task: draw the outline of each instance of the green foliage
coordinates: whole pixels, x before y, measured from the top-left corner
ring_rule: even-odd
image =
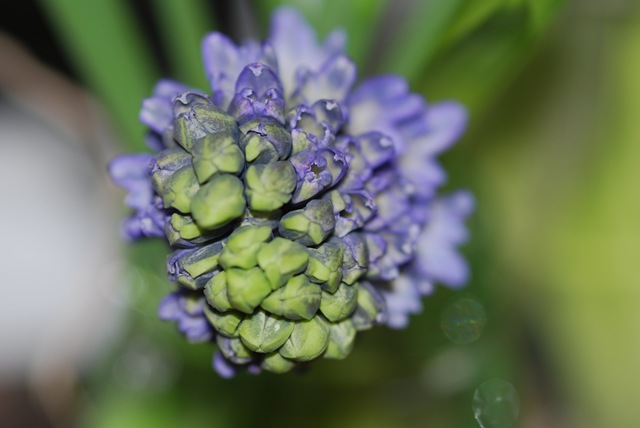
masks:
[[[103,101],[122,136],[130,147],[143,148],[142,137],[143,127],[137,120],[142,98],[148,96],[158,76],[154,62],[131,13],[126,3],[121,0],[97,0],[88,2],[83,0],[42,0],[41,4],[50,17],[81,76]]]

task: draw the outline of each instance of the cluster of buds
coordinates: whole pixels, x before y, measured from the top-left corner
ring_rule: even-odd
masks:
[[[295,10],[282,9],[275,14],[271,37],[263,46],[250,42],[239,47],[217,32],[206,37],[202,47],[213,94],[209,96],[171,81],[160,81],[153,96],[144,102],[140,120],[150,127],[149,144],[157,153],[120,156],[109,165],[114,181],[129,191],[127,203],[135,212],[123,225],[127,238],[165,237],[174,250],[166,260],[169,277],[179,288],[160,303],[159,317],[175,321],[190,341],[217,341],[214,367],[223,376],[232,376],[238,367],[282,373],[318,357],[342,359],[351,352],[357,332],[382,323],[396,328],[406,324],[407,315],[420,310],[420,297],[431,290],[434,280],[460,286],[466,278],[466,266],[454,248],[467,238],[463,223],[473,203],[465,191],[440,199],[435,192],[445,178],[434,157],[456,139],[464,126],[464,110],[453,102],[427,107],[422,98],[409,92],[403,79],[391,76],[368,80],[351,93],[356,67],[341,51],[344,39],[339,31],[331,35],[322,47],[317,45],[313,33]]]

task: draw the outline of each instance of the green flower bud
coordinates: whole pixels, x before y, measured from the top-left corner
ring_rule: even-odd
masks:
[[[231,134],[223,132],[217,132],[219,133],[209,134],[197,140],[192,149],[193,157],[193,168],[200,183],[204,183],[212,176],[217,173],[221,173],[240,174],[244,168],[244,154]]]
[[[240,143],[244,150],[244,154],[247,162],[260,163],[268,163],[276,161],[278,158],[278,154],[272,144],[267,139],[267,138],[257,133],[250,132],[242,139]]]
[[[330,359],[344,359],[350,354],[355,344],[355,339],[357,331],[352,321],[347,319],[337,323],[333,323],[330,325],[329,342],[323,357]]]
[[[324,352],[328,344],[329,332],[329,324],[321,317],[317,316],[308,320],[304,320],[295,322],[295,327],[289,338],[279,350],[281,356],[298,361],[307,361],[315,359]]]
[[[288,339],[294,329],[294,323],[283,318],[262,311],[258,311],[244,320],[240,325],[239,330],[240,337],[246,347],[256,352],[265,353],[274,351],[281,347]]]
[[[283,357],[277,352],[272,352],[274,353],[267,354],[261,364],[261,367],[265,370],[280,374],[285,373],[296,367],[294,362]]]
[[[216,341],[220,350],[224,356],[232,362],[238,364],[244,364],[249,363],[252,359],[252,355],[251,350],[247,348],[239,338],[229,338],[222,335],[217,335]]]
[[[157,193],[162,194],[165,183],[176,171],[183,167],[191,165],[191,155],[180,148],[165,149],[154,156],[156,165],[151,174],[151,181],[153,186]]]
[[[212,307],[221,312],[224,312],[233,309],[228,299],[227,283],[226,278],[227,273],[223,271],[218,273],[205,284],[204,291],[204,295],[207,301]]]
[[[280,208],[291,199],[291,195],[295,188],[296,184],[296,175],[293,166],[287,161],[272,162],[274,163],[264,164],[252,165],[247,169],[245,178],[247,199],[249,205],[252,210],[263,211],[272,211]]]
[[[281,235],[286,238],[297,241],[306,246],[314,246],[319,244],[325,240],[333,230],[335,226],[335,218],[331,201],[327,199],[322,200],[312,200],[303,209],[292,211],[284,215],[281,220],[278,228]]]
[[[317,284],[311,283],[305,275],[299,275],[292,278],[282,287],[274,291],[262,301],[261,306],[264,309],[274,314],[281,315],[289,319],[295,320],[312,318],[315,314],[320,306],[321,298],[321,288]]]
[[[225,269],[236,267],[244,269],[248,269],[257,265],[257,254],[263,244],[271,238],[272,232],[271,228],[267,226],[245,226],[235,230],[229,237],[219,260],[221,266]]]
[[[337,214],[343,211],[347,206],[345,201],[340,191],[332,190],[325,195],[322,199],[327,199],[331,201],[333,208],[333,214]]]
[[[189,213],[191,210],[191,200],[196,193],[200,188],[194,172],[190,165],[179,169],[169,177],[163,186],[162,197],[165,208],[172,207],[183,213]]]
[[[383,303],[379,300],[370,287],[364,286],[360,286],[358,289],[357,306],[351,318],[351,320],[358,331],[370,329],[372,327],[377,323],[378,316],[383,310]]]
[[[180,265],[191,277],[195,278],[207,272],[210,272],[218,266],[218,259],[223,249],[222,242],[213,242],[215,243],[201,247],[178,261]]]
[[[310,259],[305,273],[311,281],[319,284],[325,290],[331,293],[335,292],[340,284],[343,274],[342,270],[343,252],[342,246],[336,243],[331,241],[322,245],[316,249],[308,248]]]
[[[234,308],[250,315],[253,311],[271,291],[271,287],[265,275],[260,268],[255,267],[247,270],[238,269],[234,268],[226,270],[227,294],[229,301]]]
[[[177,242],[182,239],[190,241],[196,240],[198,238],[202,237],[204,232],[196,225],[191,216],[185,216],[174,213],[171,217],[166,228],[167,237],[170,245],[174,245]]]
[[[264,245],[259,251],[257,255],[258,264],[265,274],[272,289],[275,290],[283,285],[294,275],[301,273],[306,269],[309,258],[308,250],[302,245],[280,237],[277,237],[270,242]]]
[[[204,305],[203,309],[206,317],[210,324],[220,333],[229,337],[238,337],[238,327],[245,317],[236,311],[230,311],[223,313],[221,313],[211,308],[207,305]]]
[[[292,140],[290,132],[278,122],[262,119],[258,119],[247,123],[242,126],[241,131],[247,136],[240,141],[240,144],[245,151],[246,161],[256,163],[269,163],[279,159],[285,159],[291,154]]]
[[[344,319],[350,316],[355,309],[358,301],[358,284],[348,285],[342,282],[335,293],[331,293],[324,291],[322,293],[322,300],[320,306],[320,310],[327,319],[332,322],[336,322]]]
[[[358,233],[351,233],[342,238],[343,250],[343,276],[342,281],[350,285],[356,281],[366,273],[369,262],[368,248],[365,239]]]
[[[202,186],[193,198],[191,205],[192,215],[198,226],[205,229],[216,229],[221,227],[236,219],[244,214],[246,204],[243,193],[244,188],[241,180],[233,175],[227,174],[221,174],[213,177],[209,182]]]
[[[306,132],[296,130],[292,130],[292,149],[291,156],[299,152],[307,150],[312,150],[317,146],[309,138]]]
[[[184,149],[191,152],[196,141],[206,135],[224,131],[233,135],[236,140],[238,137],[238,129],[234,118],[226,113],[221,109],[211,104],[207,101],[200,100],[190,110],[180,114],[174,122],[174,134],[175,138]]]

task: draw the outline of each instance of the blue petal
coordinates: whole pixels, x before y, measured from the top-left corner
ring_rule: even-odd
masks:
[[[466,191],[459,191],[453,194],[436,199],[429,208],[429,220],[417,243],[415,268],[420,274],[437,281],[453,287],[459,287],[465,284],[468,278],[468,267],[464,259],[457,251],[457,247],[468,239],[468,233],[464,223],[474,208],[474,201],[472,195]]]
[[[173,125],[174,115],[173,117],[172,103],[174,98],[179,94],[191,90],[188,86],[182,84],[168,79],[164,79],[159,81],[154,89],[153,96],[144,100],[142,106],[139,117],[140,121],[157,133],[161,134]]]
[[[213,100],[216,105],[226,109],[229,103],[235,94],[235,86],[237,77],[245,66],[251,63],[258,62],[264,63],[276,71],[277,66],[273,52],[269,46],[261,46],[255,42],[248,42],[238,47],[227,37],[219,33],[211,33],[204,38],[202,48],[203,59],[206,73],[213,93]]]
[[[349,58],[341,54],[329,59],[322,68],[316,72],[304,71],[296,75],[296,88],[292,96],[295,101],[304,103],[310,105],[319,100],[325,99],[334,100],[341,102],[345,100],[356,78],[356,69],[355,65]]]
[[[227,379],[232,378],[236,375],[237,371],[237,365],[230,362],[224,357],[220,351],[217,351],[214,353],[212,365],[214,370],[223,378]]]
[[[345,35],[341,30],[333,31],[327,38],[322,46],[317,43],[315,32],[307,23],[302,15],[294,9],[285,7],[277,10],[272,17],[270,35],[268,39],[278,58],[279,73],[284,87],[285,95],[288,99],[296,88],[296,77],[299,71],[303,69],[313,72],[320,70],[328,59],[344,50],[345,42]],[[316,99],[331,97],[320,97]]]

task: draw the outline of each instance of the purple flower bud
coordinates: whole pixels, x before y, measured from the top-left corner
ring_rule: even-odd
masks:
[[[164,320],[177,322],[179,330],[184,334],[189,342],[202,342],[211,340],[214,336],[214,332],[203,313],[202,306],[204,303],[204,297],[183,291],[179,291],[167,295],[160,303],[158,309],[158,315],[160,319]]]
[[[348,168],[347,163],[342,152],[334,148],[326,148],[318,151],[305,151],[299,152],[291,156],[290,161],[294,168],[298,177],[297,185],[292,197],[292,202],[297,203],[305,201],[313,197],[319,193],[332,187],[341,180],[346,173]]]

